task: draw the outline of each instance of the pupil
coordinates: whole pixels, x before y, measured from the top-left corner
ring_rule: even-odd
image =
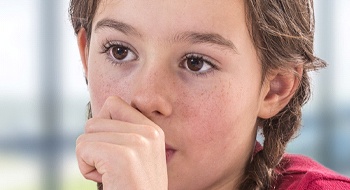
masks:
[[[112,51],[113,57],[119,60],[121,60],[125,58],[128,54],[128,49],[123,47],[116,47],[112,49]]]
[[[191,58],[187,60],[187,64],[189,69],[192,71],[198,71],[202,68],[204,64],[202,59],[196,58]]]

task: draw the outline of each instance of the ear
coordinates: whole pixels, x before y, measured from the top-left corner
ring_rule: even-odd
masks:
[[[263,99],[258,115],[261,118],[266,119],[270,118],[274,116],[287,105],[295,93],[296,90],[298,89],[303,72],[303,65],[299,65],[294,68],[294,71],[281,71],[273,72],[266,77],[263,87],[262,91]]]
[[[83,28],[78,32],[77,37],[77,41],[80,54],[81,60],[82,62],[85,75],[85,79],[87,80],[88,70],[88,62],[87,64],[88,56],[88,44],[86,30]]]

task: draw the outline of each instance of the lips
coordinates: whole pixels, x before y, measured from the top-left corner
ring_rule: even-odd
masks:
[[[176,151],[175,149],[170,146],[166,144],[165,146],[166,154],[166,162],[168,163],[171,159]]]

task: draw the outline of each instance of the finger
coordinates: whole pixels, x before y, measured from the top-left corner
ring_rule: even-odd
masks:
[[[137,160],[135,152],[131,149],[127,147],[103,142],[82,142],[77,145],[76,150],[78,161],[80,171],[84,177],[90,180],[101,183],[106,183],[112,181],[116,179],[120,179],[125,178],[124,173],[130,169],[130,164]]]
[[[102,144],[103,143],[89,142],[81,142],[77,144],[76,149],[76,155],[78,163],[79,169],[83,176],[87,179],[97,182],[102,182],[102,174],[103,174],[100,170],[100,173],[96,168],[97,163],[101,162],[102,158],[101,153],[97,150],[101,150]],[[95,145],[99,145],[98,149]],[[101,155],[100,159],[97,155]],[[100,164],[98,165],[103,165],[104,164]]]
[[[164,132],[161,129],[161,128],[148,125],[143,125],[130,123],[118,120],[102,119],[96,118],[92,118],[87,121],[85,128],[85,133],[96,133],[105,132],[126,133],[136,133],[142,135],[147,138],[156,138],[164,136]]]
[[[99,118],[111,119],[116,120],[120,120],[125,122],[129,122],[139,124],[156,125],[139,111],[128,104],[123,100],[119,97],[115,96],[112,96],[107,98],[103,106],[100,111],[96,117]]]
[[[98,183],[102,183],[102,176],[94,167],[94,170],[90,172],[85,174],[86,175],[83,175],[86,179],[94,181]]]
[[[127,133],[133,131],[140,131],[144,129],[144,125],[136,124],[122,121],[118,120],[105,119],[97,118],[91,118],[86,122],[85,129],[85,133],[89,133],[106,132],[114,132]]]
[[[78,137],[77,142],[77,146],[80,144],[87,143],[100,142],[119,145],[131,147],[146,147],[150,145],[152,141],[146,138],[141,135],[134,133],[124,133],[104,132],[98,132],[100,133],[95,133],[85,134]]]

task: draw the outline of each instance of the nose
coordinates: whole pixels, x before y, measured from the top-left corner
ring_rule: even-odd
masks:
[[[171,78],[167,73],[166,68],[155,65],[156,66],[150,66],[144,65],[137,73],[134,83],[131,88],[132,93],[131,102],[131,106],[137,109],[143,114],[150,119],[154,121],[156,117],[164,116],[165,117],[170,116],[172,112],[171,95]]]

